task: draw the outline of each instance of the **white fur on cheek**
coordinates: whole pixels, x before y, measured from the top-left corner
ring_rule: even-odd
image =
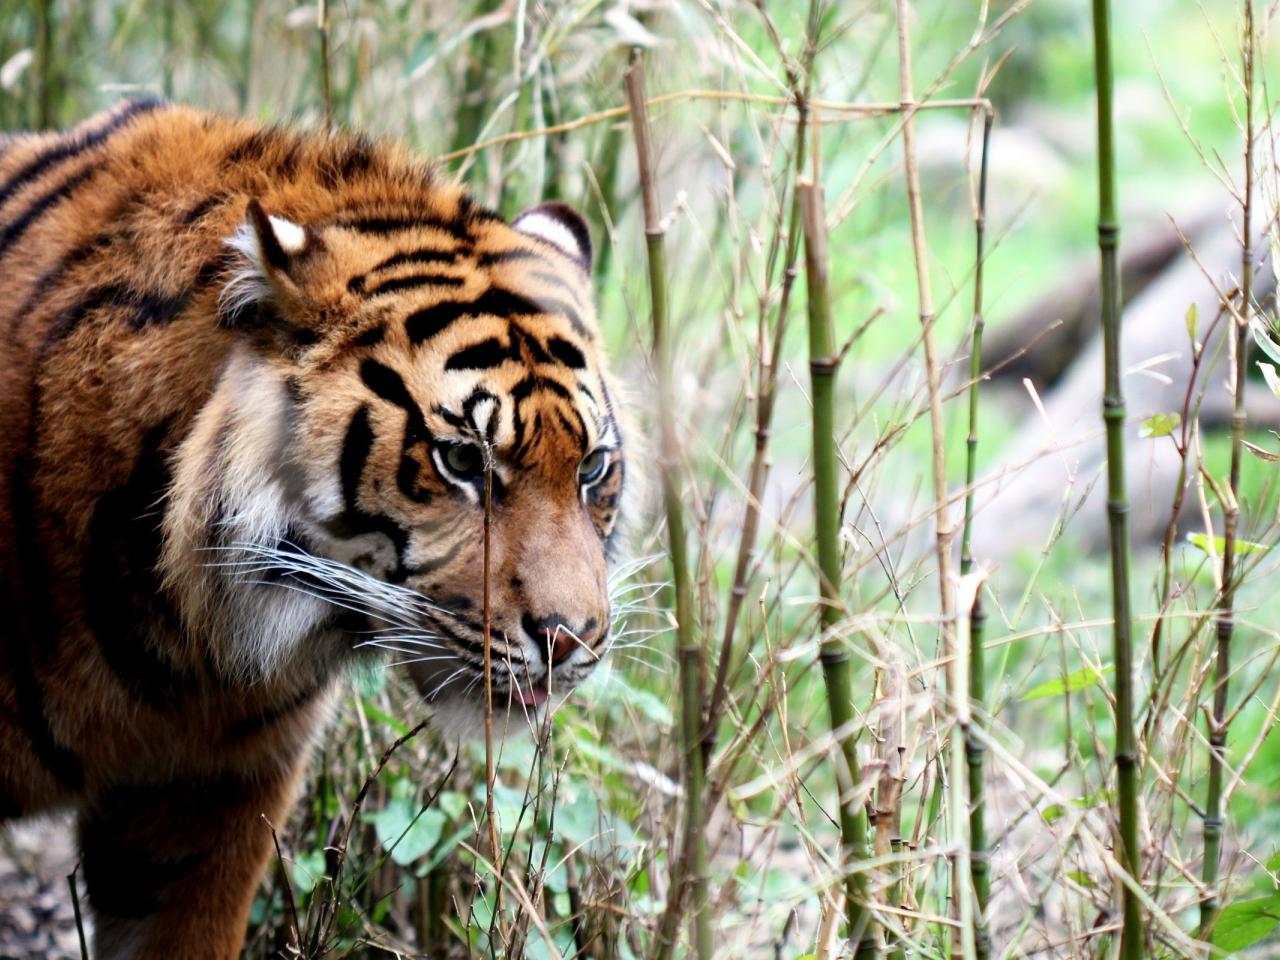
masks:
[[[545,240],[563,251],[575,260],[582,260],[585,254],[572,231],[558,220],[544,213],[536,212],[520,217],[513,226],[519,232]]]
[[[164,521],[165,541],[160,565],[167,587],[174,591],[188,629],[206,639],[221,669],[231,677],[263,679],[289,668],[304,644],[331,611],[323,601],[295,591],[264,586],[236,574],[227,564],[238,559],[227,544],[278,544],[302,514],[286,483],[283,469],[288,447],[288,395],[282,376],[243,348],[233,355],[215,391],[177,455],[171,499]],[[317,668],[324,657],[314,656]]]

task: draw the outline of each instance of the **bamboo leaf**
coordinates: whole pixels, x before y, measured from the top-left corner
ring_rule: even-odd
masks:
[[[1254,319],[1250,324],[1250,329],[1254,340],[1260,350],[1276,364],[1280,364],[1280,346],[1275,343],[1267,326],[1259,319]]]
[[[1181,415],[1175,411],[1170,413],[1157,413],[1142,421],[1138,435],[1143,438],[1151,438],[1169,436],[1181,425]]]
[[[1257,365],[1262,373],[1263,377],[1269,388],[1276,397],[1280,398],[1280,378],[1277,374],[1275,366],[1272,364],[1259,361]]]
[[[1241,440],[1243,446],[1251,452],[1256,457],[1266,462],[1280,462],[1280,454],[1272,453],[1245,440]]]
[[[1262,553],[1269,550],[1271,546],[1239,539],[1235,539],[1234,544],[1234,553],[1239,556],[1255,553]],[[1208,555],[1211,553],[1207,536],[1203,533],[1198,532],[1188,534],[1187,539],[1189,543]],[[1225,539],[1221,536],[1214,536],[1213,541],[1213,548],[1212,555],[1221,556],[1225,549]]]
[[[1099,669],[1091,666],[1036,686],[1021,698],[1022,702],[1057,696],[1085,689],[1095,685],[1114,668],[1108,664]]]

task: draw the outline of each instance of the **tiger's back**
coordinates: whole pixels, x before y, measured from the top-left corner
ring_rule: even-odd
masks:
[[[229,956],[237,952],[250,897],[267,854],[260,817],[284,820],[308,744],[322,725],[326,692],[362,637],[401,616],[416,643],[446,646],[457,668],[416,667],[425,696],[466,697],[477,645],[475,449],[497,457],[495,557],[508,701],[537,710],[559,676],[570,687],[600,657],[609,632],[602,559],[613,532],[622,482],[621,446],[595,344],[588,290],[589,241],[577,218],[560,211],[534,212],[522,235],[400,150],[359,138],[296,134],[149,101],[131,101],[66,133],[0,139],[0,423],[0,820],[67,805],[76,809],[102,956]],[[539,570],[549,551],[563,569]]]

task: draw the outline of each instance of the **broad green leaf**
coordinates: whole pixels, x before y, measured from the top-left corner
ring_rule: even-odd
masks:
[[[1101,670],[1091,666],[1038,685],[1020,698],[1023,702],[1066,694],[1084,689],[1096,685],[1103,676],[1112,671],[1112,665],[1103,665]]]
[[[1265,897],[1231,903],[1222,910],[1213,929],[1212,940],[1215,946],[1229,953],[1239,951],[1257,942],[1280,926],[1280,893]]]
[[[1238,556],[1269,551],[1271,546],[1237,539],[1234,545],[1234,552]],[[1205,553],[1210,554],[1209,541],[1204,533],[1189,533],[1187,537],[1188,542]],[[1225,539],[1221,536],[1214,536],[1213,541],[1213,555],[1221,556],[1225,549]]]
[[[1149,438],[1169,436],[1181,423],[1181,415],[1176,412],[1154,414],[1143,421],[1140,426],[1139,436],[1143,438]]]
[[[402,866],[409,865],[431,850],[439,840],[447,819],[443,812],[434,808],[420,808],[407,798],[399,797],[393,799],[384,809],[366,815],[365,819],[373,824],[379,842],[389,853],[394,862]]]

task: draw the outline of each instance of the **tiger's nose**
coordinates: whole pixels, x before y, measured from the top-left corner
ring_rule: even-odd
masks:
[[[591,649],[600,635],[600,623],[594,618],[589,619],[576,630],[568,619],[556,614],[536,620],[531,614],[525,613],[522,618],[522,625],[525,632],[533,641],[552,667],[561,664],[580,648]]]

